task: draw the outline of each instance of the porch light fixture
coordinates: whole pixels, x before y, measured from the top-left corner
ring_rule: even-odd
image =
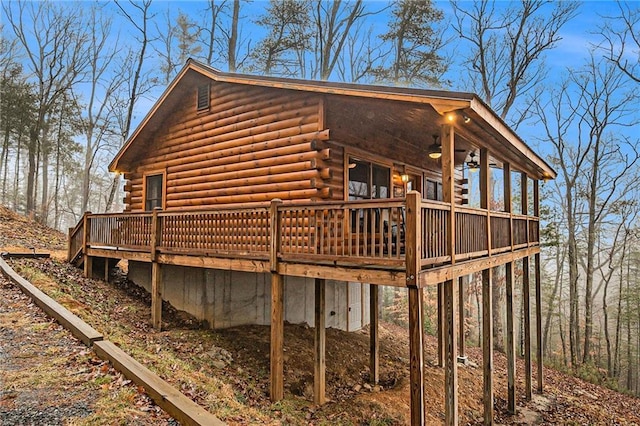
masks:
[[[465,114],[460,110],[456,110],[450,112],[445,115],[445,117],[447,121],[452,122],[456,121],[457,117],[459,116],[465,124],[467,124],[471,122],[471,118],[466,114]]]
[[[407,183],[409,180],[409,175],[405,173],[401,174],[401,179],[403,183]]]
[[[428,147],[428,156],[432,159],[438,159],[440,158],[442,154],[442,150],[441,145],[437,142],[438,138],[437,134],[432,135],[432,136],[434,140],[434,143]]]
[[[475,156],[476,156],[475,152],[471,152],[469,155],[470,159],[467,163],[467,167],[468,165],[469,172],[477,172],[479,169],[479,163],[475,160]]]

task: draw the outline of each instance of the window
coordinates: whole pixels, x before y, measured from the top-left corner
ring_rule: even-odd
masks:
[[[152,175],[145,176],[145,211],[151,211],[157,207],[163,208],[163,188],[164,174],[156,174]]]
[[[198,86],[197,91],[197,110],[199,111],[208,110],[210,106],[210,85],[211,84],[208,83]]]
[[[366,161],[350,158],[349,161],[349,167],[348,200],[359,200],[377,198],[390,198],[390,168]]]
[[[443,194],[442,183],[426,179],[425,183],[426,191],[426,199],[439,201],[443,201]]]

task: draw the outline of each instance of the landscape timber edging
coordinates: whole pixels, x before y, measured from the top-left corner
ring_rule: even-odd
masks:
[[[167,382],[138,362],[113,343],[103,339],[103,335],[94,329],[78,317],[19,275],[5,262],[4,257],[11,254],[1,253],[0,258],[0,268],[3,274],[21,289],[38,306],[49,316],[59,323],[87,346],[93,349],[97,356],[110,362],[116,370],[120,371],[124,376],[143,387],[154,402],[183,425],[196,426],[223,426],[225,423],[183,394]]]

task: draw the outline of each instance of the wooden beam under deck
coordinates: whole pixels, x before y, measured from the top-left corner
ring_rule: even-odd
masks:
[[[525,257],[531,256],[540,252],[540,246],[534,246],[512,252],[508,252],[483,258],[457,263],[454,265],[445,265],[437,268],[422,270],[419,275],[417,285],[422,288],[450,280],[458,276],[481,271],[513,261]]]

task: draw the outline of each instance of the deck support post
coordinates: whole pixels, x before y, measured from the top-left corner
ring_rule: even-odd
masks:
[[[276,402],[282,399],[284,395],[283,371],[284,349],[283,351],[284,337],[283,293],[284,287],[284,283],[283,276],[276,273],[271,273],[271,323],[270,346],[270,398],[272,402]]]
[[[458,362],[466,363],[467,359],[466,354],[465,323],[465,288],[468,281],[468,275],[463,275],[458,278],[458,299],[459,333],[459,337]]]
[[[161,243],[161,218],[158,217],[158,213],[161,211],[161,207],[157,207],[152,210],[151,243],[151,251],[150,253],[152,262],[151,285],[151,319],[153,327],[160,332],[162,325],[162,269],[161,265],[157,260],[157,248]]]
[[[450,425],[458,425],[458,397],[457,393],[458,389],[457,354],[457,319],[456,308],[458,301],[456,296],[457,288],[457,280],[449,280],[444,283],[446,308],[445,329],[445,420],[445,424]]]
[[[406,274],[408,298],[409,346],[410,368],[410,414],[412,426],[423,425],[425,412],[424,401],[424,366],[423,343],[423,289],[418,286],[419,276],[421,269],[422,238],[421,219],[421,194],[416,191],[410,191],[406,197],[406,214],[407,219],[405,252]]]
[[[525,396],[527,401],[532,400],[532,378],[531,355],[531,332],[530,309],[530,281],[529,276],[530,270],[528,257],[524,257],[522,260],[523,274],[523,293],[522,297],[523,301],[524,329],[524,347],[525,369]]]
[[[379,383],[379,332],[378,328],[379,314],[379,288],[377,285],[369,284],[370,290],[370,382],[375,385]]]
[[[527,401],[532,400],[532,377],[531,354],[531,328],[530,305],[530,266],[529,257],[524,257],[522,260],[523,280],[522,285],[523,310],[524,322],[523,326],[524,330],[524,347],[525,369],[525,396]],[[529,205],[528,178],[526,173],[521,173],[521,213],[529,217]],[[527,228],[526,239],[528,245],[530,241],[529,228],[529,221],[527,221]]]
[[[284,362],[284,308],[283,303],[284,283],[284,279],[282,275],[278,273],[278,251],[280,246],[281,236],[281,228],[280,215],[277,208],[282,204],[282,200],[278,199],[271,200],[270,211],[270,259],[271,281],[271,324],[270,347],[270,398],[273,403],[284,398],[283,364]]]
[[[108,283],[109,281],[109,277],[110,259],[108,258],[104,258],[104,281]]]
[[[84,277],[92,279],[93,277],[93,257],[90,256],[86,254],[84,256]]]
[[[326,284],[325,279],[315,278],[315,321],[314,358],[314,404],[321,405],[326,402],[325,392],[326,378],[326,360],[325,355],[326,341],[325,318],[325,294]]]
[[[458,281],[455,273],[451,278],[442,284],[444,315],[439,319],[443,327],[444,358],[445,376],[445,425],[458,425],[458,376],[457,367],[458,358],[457,347],[458,319],[456,308],[460,301],[456,295],[458,288]],[[442,171],[443,201],[449,204],[449,209],[446,224],[447,252],[451,259],[450,262],[452,266],[456,264],[456,230],[455,169],[455,128],[450,124],[441,126],[441,147],[442,155],[441,159]]]
[[[489,425],[493,424],[494,412],[493,384],[493,323],[492,290],[492,269],[486,269],[482,271],[482,331],[483,363],[483,391],[484,413],[484,424]]]
[[[423,320],[422,297],[423,289],[415,287],[408,287],[408,293],[409,315],[409,336],[410,358],[410,382],[411,426],[424,425],[425,412],[424,399],[424,366],[423,343]]]
[[[445,359],[445,332],[444,323],[446,320],[444,283],[438,283],[437,286],[437,363],[438,367],[444,367]]]
[[[536,353],[537,361],[537,390],[539,394],[543,394],[544,383],[543,364],[543,355],[542,328],[542,319],[541,304],[542,306],[541,297],[541,284],[540,255],[538,252],[535,256],[535,289],[536,293],[535,298],[536,302],[536,331],[537,355]]]
[[[157,262],[152,262],[151,285],[151,317],[152,325],[156,330],[160,331],[162,326],[162,292],[161,288],[162,280],[162,266]]]
[[[513,301],[514,279],[513,262],[509,262],[505,264],[506,272],[506,280],[505,284],[506,288],[506,352],[507,374],[507,383],[508,389],[507,408],[509,413],[516,414],[515,366],[516,368],[515,357],[516,349],[514,331],[514,306]]]

